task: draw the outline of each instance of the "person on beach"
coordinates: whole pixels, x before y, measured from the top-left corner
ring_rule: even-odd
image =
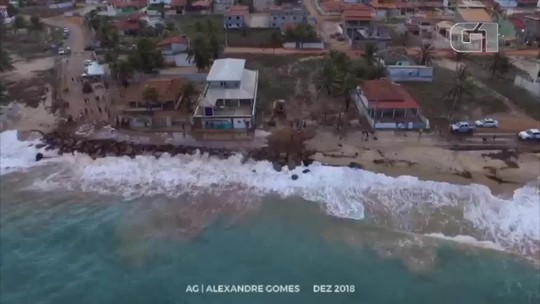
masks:
[[[420,141],[421,137],[422,137],[423,129],[419,129],[418,141]]]

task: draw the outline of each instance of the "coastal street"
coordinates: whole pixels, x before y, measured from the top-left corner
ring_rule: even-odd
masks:
[[[100,84],[91,85],[93,89],[91,93],[83,93],[83,84],[81,81],[81,76],[84,72],[84,64],[85,60],[96,60],[93,52],[84,50],[88,39],[89,34],[84,25],[82,17],[74,16],[60,16],[58,17],[44,19],[43,22],[49,25],[64,28],[68,28],[70,33],[66,41],[64,46],[71,48],[71,55],[60,55],[61,87],[59,94],[62,100],[61,105],[64,109],[66,117],[70,116],[75,120],[82,119],[87,122],[92,122],[96,123],[109,121],[110,117],[108,110],[110,106],[110,99],[105,88]]]

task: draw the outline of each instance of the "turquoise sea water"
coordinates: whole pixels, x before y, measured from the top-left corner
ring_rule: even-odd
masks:
[[[540,303],[538,270],[526,263],[496,252],[481,250],[464,250],[447,242],[428,248],[419,245],[401,253],[399,244],[402,235],[378,229],[358,221],[339,219],[325,215],[315,204],[293,199],[281,200],[270,196],[254,209],[240,211],[208,208],[211,202],[186,209],[179,207],[189,205],[189,199],[172,200],[158,197],[124,201],[117,198],[77,193],[42,193],[16,190],[4,181],[1,188],[0,231],[0,302],[4,304],[125,303],[364,303],[505,304]],[[214,294],[185,293],[189,284],[287,284],[300,285],[301,292],[293,294]],[[311,291],[314,284],[346,284],[355,286],[355,292],[344,294],[316,294]],[[415,257],[431,265],[415,271],[407,261]],[[218,204],[220,198],[211,198]]]

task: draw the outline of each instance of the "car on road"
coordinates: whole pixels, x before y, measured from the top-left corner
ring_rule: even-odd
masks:
[[[62,48],[62,47],[58,49],[58,55],[67,55],[71,54],[71,50],[70,47]]]
[[[483,118],[485,119],[477,120],[475,122],[475,126],[478,128],[497,128],[499,127],[499,123],[497,120],[490,118]]]
[[[453,133],[470,133],[474,132],[475,128],[476,127],[468,122],[465,122],[461,121],[463,122],[458,122],[450,125],[450,131]]]
[[[522,140],[540,140],[540,130],[538,129],[527,129],[529,130],[522,131],[518,133],[518,138]]]
[[[84,63],[83,61],[85,67],[86,67],[92,64],[93,60],[87,59],[88,60],[84,60]]]

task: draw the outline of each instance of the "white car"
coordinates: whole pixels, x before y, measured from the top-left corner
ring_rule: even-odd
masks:
[[[499,127],[499,123],[497,120],[490,118],[483,118],[485,119],[475,121],[475,123],[476,127],[491,128],[497,128]]]
[[[474,132],[475,127],[469,123],[467,122],[465,122],[461,121],[463,122],[458,122],[450,125],[450,131],[454,133],[470,133]]]
[[[62,55],[66,54],[66,50],[63,48],[59,48],[58,51],[58,55]]]
[[[519,139],[524,140],[540,140],[540,130],[538,129],[527,129],[529,130],[522,131],[518,133],[518,135]]]

